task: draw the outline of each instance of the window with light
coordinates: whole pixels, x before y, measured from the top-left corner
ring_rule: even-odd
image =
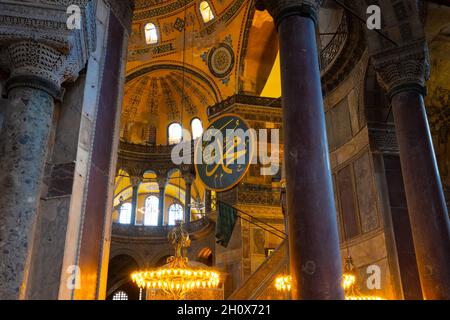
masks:
[[[215,18],[214,14],[208,1],[202,1],[200,4],[200,10],[204,23],[207,23],[211,21]]]
[[[119,209],[119,223],[122,224],[130,224],[131,222],[131,213],[132,207],[131,203],[125,203],[121,205]]]
[[[128,300],[128,295],[123,291],[119,291],[115,293],[113,297],[113,300]]]
[[[178,123],[173,123],[169,126],[168,131],[168,141],[169,145],[177,144],[181,142],[182,138],[182,126]]]
[[[192,137],[194,140],[199,138],[202,136],[203,132],[203,128],[201,120],[197,118],[194,118],[191,123],[192,133]]]
[[[179,204],[172,204],[169,208],[169,215],[168,224],[172,226],[176,224],[174,223],[178,220],[184,220],[183,213],[183,207]]]
[[[158,34],[156,26],[152,23],[149,23],[145,25],[145,35],[146,43],[150,45],[150,44],[154,44],[158,43]]]
[[[149,196],[145,201],[144,221],[144,225],[149,226],[157,226],[158,222],[159,201],[158,197],[154,196]]]

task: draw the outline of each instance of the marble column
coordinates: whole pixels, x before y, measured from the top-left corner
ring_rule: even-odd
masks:
[[[130,178],[132,189],[132,200],[131,205],[132,203],[131,213],[130,224],[132,225],[136,225],[136,220],[138,208],[139,187],[142,181],[142,177],[132,177]]]
[[[6,91],[9,101],[4,116],[4,122],[0,136],[0,183],[2,191],[0,195],[0,299],[23,299],[26,295],[27,285],[36,217],[40,199],[43,175],[45,165],[54,109],[54,99],[61,99],[62,93],[61,84],[70,77],[75,79],[84,62],[71,58],[70,43],[64,41],[62,35],[58,38],[61,42],[55,47],[33,40],[26,40],[23,34],[15,38],[8,34],[7,48],[9,60],[10,76],[6,84]],[[0,31],[0,45],[4,39]]]
[[[157,180],[159,188],[159,203],[158,222],[158,226],[163,226],[164,222],[164,218],[165,200],[165,189],[167,184],[167,180],[166,175],[162,176],[158,176]]]
[[[211,214],[212,208],[212,195],[210,190],[206,189],[205,192],[204,199],[205,197],[205,214],[207,215]]]
[[[425,85],[429,72],[428,50],[425,41],[418,41],[399,48],[379,53],[372,58],[379,82],[390,96],[400,154],[400,158],[412,233],[422,290],[425,299],[435,299],[450,300],[450,227],[448,214],[428,123],[423,96],[426,92]]]
[[[184,174],[183,177],[185,181],[185,209],[184,213],[185,217],[184,222],[186,223],[190,223],[191,219],[191,191],[194,178],[192,174]]]
[[[338,232],[330,168],[318,55],[316,40],[316,20],[322,0],[262,0],[257,3],[258,9],[267,9],[274,19],[279,37],[281,70],[286,173],[289,246],[292,281],[292,299],[343,299],[342,278],[342,264],[339,249]]]

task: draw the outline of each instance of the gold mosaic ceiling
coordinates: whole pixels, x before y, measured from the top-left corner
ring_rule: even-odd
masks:
[[[127,76],[121,125],[121,140],[134,143],[163,145],[167,143],[167,126],[173,122],[181,122],[185,128],[190,128],[190,121],[197,116],[207,126],[206,108],[237,93],[260,95],[273,69],[278,50],[277,37],[272,19],[267,12],[255,11],[252,0],[208,0],[214,16],[212,21],[205,23],[202,18],[200,7],[201,0],[137,0],[135,9],[128,51]],[[322,20],[328,24],[319,28],[324,32],[333,32],[339,23],[342,13],[336,14],[332,11],[324,11],[325,16]],[[150,45],[145,42],[145,27],[149,22],[157,27],[158,42]]]
[[[211,21],[204,24],[199,7],[201,1],[197,0],[174,1],[168,0],[145,1],[136,1],[128,54],[127,75],[121,125],[121,139],[133,143],[167,144],[166,132],[168,124],[175,121],[182,122],[184,127],[189,128],[192,118],[197,117],[201,119],[205,127],[207,122],[206,108],[242,90],[245,76],[245,68],[250,69],[251,61],[261,61],[262,52],[272,39],[264,39],[259,42],[259,47],[256,51],[251,42],[248,46],[248,51],[255,51],[246,60],[248,40],[251,36],[248,31],[252,28],[254,11],[251,0],[208,0],[215,18]],[[148,45],[145,41],[145,25],[152,22],[157,28],[158,40],[156,44]],[[273,23],[267,13],[257,13],[261,16],[265,16],[266,24],[259,23],[260,36],[274,33]],[[261,73],[266,79],[276,56],[276,44],[273,53],[264,57],[269,67],[262,68]],[[252,74],[255,78],[259,68],[252,66]]]

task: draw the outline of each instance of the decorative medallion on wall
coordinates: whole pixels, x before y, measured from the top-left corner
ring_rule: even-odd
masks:
[[[219,78],[224,78],[228,76],[231,72],[234,66],[235,61],[233,49],[228,44],[222,43],[217,47],[211,49],[208,56],[208,67],[211,73],[215,76]]]
[[[232,42],[231,35],[228,35],[223,42],[214,47],[208,52],[204,52],[201,56],[203,60],[207,65],[210,71],[215,77],[220,78],[223,84],[228,85],[230,79],[230,75],[232,71],[235,64],[235,59]]]
[[[207,189],[219,192],[229,190],[239,183],[244,177],[250,167],[254,152],[255,138],[247,122],[235,114],[224,114],[214,119],[203,135],[203,138],[197,141],[194,151],[194,155],[195,159],[201,159],[195,165],[197,176],[202,182]],[[241,136],[239,132],[248,133]]]

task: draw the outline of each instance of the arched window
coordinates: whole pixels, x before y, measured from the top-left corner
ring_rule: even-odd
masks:
[[[194,140],[201,137],[203,133],[203,128],[201,120],[197,118],[194,118],[191,122],[192,133],[192,137]]]
[[[177,144],[181,142],[182,138],[182,126],[178,123],[172,123],[168,128],[168,141],[169,145]]]
[[[171,225],[175,225],[175,222],[178,220],[184,220],[183,217],[183,208],[180,204],[176,204],[176,203],[169,206],[169,219],[168,224]]]
[[[125,203],[121,205],[119,209],[119,223],[122,224],[130,224],[131,222],[131,213],[132,207],[131,203]]]
[[[152,23],[146,23],[144,31],[145,31],[145,35],[146,43],[150,45],[151,44],[156,44],[158,41],[158,34],[156,26]]]
[[[144,225],[149,226],[157,226],[158,222],[159,201],[158,197],[154,196],[149,196],[145,201],[144,223]]]
[[[214,14],[208,1],[202,1],[200,4],[200,10],[204,23],[207,23],[211,21],[215,18]]]
[[[128,300],[128,296],[126,292],[122,291],[118,291],[114,294],[113,299],[114,300]]]

